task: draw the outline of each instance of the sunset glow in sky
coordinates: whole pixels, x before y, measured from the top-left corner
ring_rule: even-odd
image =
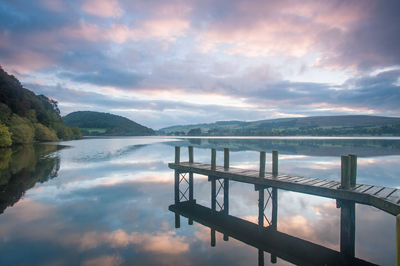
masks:
[[[158,0],[41,0],[35,1],[5,0],[0,2],[0,64],[7,72],[16,76],[26,88],[57,100],[63,115],[79,110],[87,110],[108,112],[125,116],[137,122],[156,129],[171,125],[210,122],[225,120],[257,120],[284,117],[345,114],[360,114],[400,116],[400,0],[321,1],[311,0],[242,1],[238,0]]]

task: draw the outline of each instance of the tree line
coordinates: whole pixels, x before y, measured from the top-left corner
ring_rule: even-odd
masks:
[[[60,115],[60,111],[55,100],[50,99],[43,95],[35,95],[32,91],[25,89],[15,77],[6,73],[0,66],[0,147],[10,146],[16,144],[30,143],[36,141],[52,141],[77,139],[82,137],[81,133],[77,127],[70,127],[65,125],[62,120]]]

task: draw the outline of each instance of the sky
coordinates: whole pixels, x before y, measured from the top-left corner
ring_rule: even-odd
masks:
[[[62,115],[81,110],[107,112],[124,116],[144,125],[157,129],[167,126],[231,120],[244,120],[249,121],[287,117],[360,114],[400,117],[400,0],[334,0],[330,1],[304,0],[251,1],[231,0],[50,0],[27,1],[21,0],[1,0],[0,5],[0,64],[3,69],[17,77],[26,88],[57,100]]]

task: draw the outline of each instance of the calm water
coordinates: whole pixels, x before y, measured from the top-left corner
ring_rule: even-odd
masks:
[[[181,160],[187,160],[187,145],[195,145],[195,161],[210,162],[210,147],[217,147],[217,164],[223,164],[223,147],[230,147],[231,166],[253,169],[258,169],[259,150],[279,150],[279,172],[283,173],[340,180],[340,155],[354,153],[358,155],[358,182],[362,183],[400,188],[400,140],[392,139],[381,140],[367,139],[225,139],[221,138],[201,139],[133,138],[111,138],[107,139],[89,139],[59,143],[60,145],[38,145],[0,151],[0,265],[258,265],[258,250],[232,238],[224,242],[222,234],[216,232],[216,247],[210,247],[210,228],[195,222],[192,226],[182,217],[180,229],[175,229],[175,216],[168,208],[174,201],[173,171],[167,168],[167,163],[174,160],[174,145],[182,146]],[[340,209],[336,208],[336,200],[279,190],[278,197],[278,231],[303,239],[334,250],[339,250],[340,226]],[[395,265],[395,217],[369,206],[356,205],[356,228],[355,243],[356,257],[381,265]],[[254,190],[254,186],[230,182],[230,214],[256,223],[258,212],[258,194]],[[198,204],[210,207],[210,185],[206,177],[194,175],[194,196]],[[289,265],[290,263],[278,258],[277,265]],[[270,265],[270,255],[265,252],[265,264]],[[267,154],[267,169],[270,169],[270,154]]]

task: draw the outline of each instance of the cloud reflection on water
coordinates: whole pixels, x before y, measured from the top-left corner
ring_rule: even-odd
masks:
[[[105,265],[132,264],[163,265],[184,264],[211,265],[257,263],[257,250],[233,239],[226,242],[217,234],[217,248],[210,248],[209,230],[197,224],[189,227],[184,219],[181,228],[175,231],[173,214],[166,209],[173,201],[173,173],[165,165],[173,160],[173,147],[165,143],[155,143],[153,138],[148,146],[138,140],[139,149],[129,148],[129,152],[106,159],[90,155],[90,151],[86,151],[90,160],[77,160],[89,144],[84,141],[70,142],[74,147],[57,152],[61,162],[58,177],[41,184],[37,184],[25,193],[24,198],[0,215],[0,248],[7,256],[0,257],[0,264],[28,264],[35,265],[48,263],[93,265],[100,262]],[[339,225],[340,211],[333,200],[291,192],[278,191],[278,230],[337,250],[339,243]],[[393,234],[394,230],[394,218],[370,207],[357,205],[356,253],[361,257],[385,265],[392,265],[394,258]],[[320,157],[307,155],[290,154],[281,156],[280,171],[338,179],[338,157]],[[360,180],[399,186],[397,167],[399,156],[360,158],[359,172]],[[257,211],[257,195],[254,191],[254,186],[232,182],[230,188],[230,214],[253,221]],[[195,175],[194,194],[199,204],[210,206],[210,185],[206,177]],[[257,169],[258,155],[256,151],[232,152],[232,164]],[[104,141],[104,146],[96,147],[96,151],[107,150],[110,146],[115,151],[123,150],[125,145],[130,147],[135,140],[126,139],[118,140],[109,139]],[[195,160],[208,161],[210,150],[195,148]],[[381,169],[385,169],[385,175],[376,180]],[[188,152],[182,147],[182,161]],[[278,265],[286,265],[284,261],[278,259]],[[218,160],[222,159],[222,153],[218,152]],[[96,145],[101,145],[101,140],[95,140]],[[370,244],[372,238],[378,245]]]

